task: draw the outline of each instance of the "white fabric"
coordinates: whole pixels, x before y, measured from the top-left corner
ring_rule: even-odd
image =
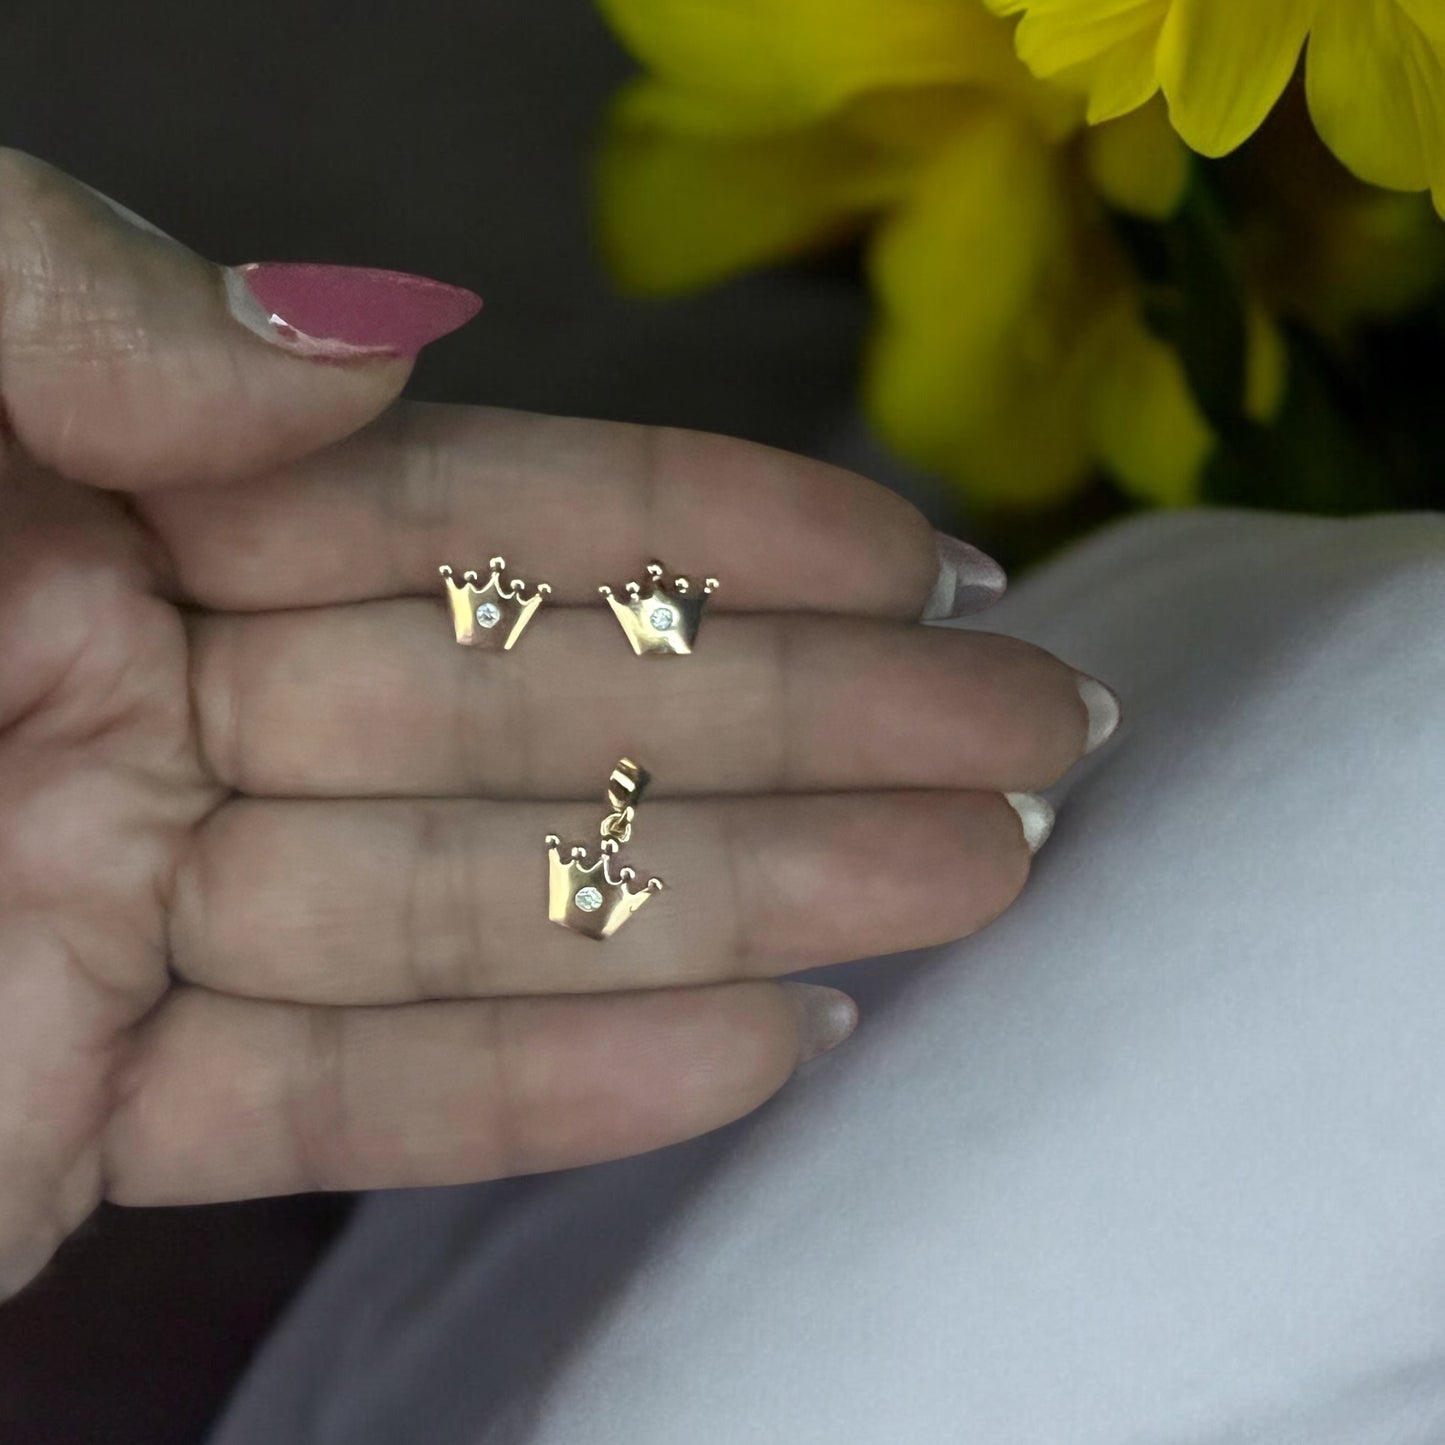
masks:
[[[1238,1445],[1425,1445],[1445,1438],[1445,517],[1430,515],[1349,522],[1213,513],[1146,517],[1101,534],[1033,577],[978,624],[1031,638],[1114,684],[1124,697],[1125,732],[1059,789],[1060,819],[1021,904],[981,936],[932,953],[829,971],[863,1003],[861,1032],[751,1119],[696,1143],[620,1164],[492,1186],[372,1198],[253,1370],[216,1445],[875,1445]]]

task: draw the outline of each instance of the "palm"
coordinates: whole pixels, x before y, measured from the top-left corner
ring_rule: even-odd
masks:
[[[166,905],[181,848],[199,819],[222,795],[199,761],[187,698],[187,644],[182,616],[163,596],[156,541],[112,498],[62,484],[17,456],[0,476],[0,573],[5,579],[2,610],[9,658],[0,694],[0,910],[12,969],[0,986],[10,1005],[4,1010],[3,1068],[31,1070],[43,1083],[49,1128],[12,1141],[11,1161],[33,1184],[0,1235],[19,1233],[43,1257],[105,1194],[107,1124],[123,1075],[128,1039],[168,989]]]

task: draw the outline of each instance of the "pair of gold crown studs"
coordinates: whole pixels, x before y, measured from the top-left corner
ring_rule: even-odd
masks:
[[[589,864],[587,848],[575,845],[564,860],[558,835],[548,834],[548,917],[553,923],[598,941],[609,938],[664,886],[659,878],[649,877],[641,889],[632,886],[638,874],[629,866],[614,867],[623,845],[630,841],[636,808],[649,780],[646,771],[626,757],[614,767],[605,793],[610,810],[602,821],[597,859]],[[707,599],[719,586],[717,579],[708,577],[699,591],[682,575],[667,583],[662,563],[652,562],[646,569],[648,582],[628,581],[620,597],[607,585],[599,588],[637,656],[678,656],[692,653]],[[540,582],[530,594],[523,579],[507,580],[504,558],[492,557],[486,582],[474,571],[464,572],[459,582],[450,566],[441,566],[456,640],[461,645],[511,651],[552,590],[549,584]]]
[[[685,575],[666,582],[663,564],[653,561],[646,569],[648,582],[628,581],[620,598],[607,584],[599,588],[637,656],[687,655],[693,650],[705,603],[719,585],[717,578],[707,578],[699,591]],[[539,583],[529,596],[523,579],[506,580],[504,557],[489,559],[490,574],[484,584],[476,571],[465,571],[459,583],[449,565],[439,569],[445,583],[457,642],[469,646],[484,646],[496,650],[511,650],[552,591],[549,583]]]

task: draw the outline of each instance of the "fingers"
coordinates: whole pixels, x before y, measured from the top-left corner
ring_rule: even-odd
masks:
[[[558,601],[595,602],[600,583],[619,588],[656,557],[677,573],[721,578],[716,609],[848,612],[916,618],[939,580],[939,558],[930,528],[910,504],[861,477],[815,461],[730,438],[613,423],[557,419],[489,409],[403,405],[342,446],[253,485],[212,493],[155,494],[145,502],[148,517],[167,540],[186,593],[204,606],[228,610],[277,609],[437,591],[437,566],[480,567],[498,553],[527,581],[549,581]],[[981,554],[971,553],[984,580],[1000,591],[1003,577]]]
[[[349,434],[378,414],[401,390],[420,334],[401,325],[420,306],[453,305],[457,324],[476,299],[433,283],[341,268],[224,271],[149,228],[131,222],[96,194],[29,156],[0,149],[0,374],[10,426],[33,457],[72,480],[128,490],[228,480],[289,461]],[[396,337],[397,347],[378,345],[378,324]],[[305,326],[331,332],[330,338],[302,334]]]
[[[598,811],[584,806],[461,802],[277,803],[240,801],[212,815],[177,882],[170,958],[181,976],[219,991],[282,1000],[334,1004],[386,1004],[430,999],[648,988],[781,974],[809,966],[933,945],[971,933],[1005,910],[1026,882],[1029,855],[1018,815],[998,794],[920,792],[656,803],[641,816],[630,854],[643,871],[663,874],[668,887],[647,904],[646,920],[609,944],[600,962],[597,943],[547,923],[544,834],[558,828],[565,841],[595,839]]]
[[[536,622],[514,652],[488,654],[457,646],[438,604],[415,601],[252,617],[213,615],[198,619],[193,640],[196,703],[203,750],[218,778],[235,789],[257,796],[481,795],[495,797],[594,797],[619,756],[637,757],[662,793],[819,792],[864,788],[1032,790],[1057,779],[1085,750],[1089,723],[1076,672],[1038,648],[1004,637],[857,619],[724,615],[706,620],[698,652],[684,660],[636,659],[609,613],[560,608]]]
[[[523,999],[368,1009],[321,1009],[226,998],[197,989],[180,989],[150,1022],[119,1085],[119,1104],[105,1139],[108,1196],[124,1205],[204,1202],[290,1192],[437,1185],[543,1171],[633,1154],[700,1134],[750,1111],[780,1087],[800,1061],[842,1041],[857,1017],[845,995],[800,985],[748,984],[595,998]]]

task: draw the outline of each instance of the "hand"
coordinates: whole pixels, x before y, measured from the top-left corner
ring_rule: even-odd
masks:
[[[1074,671],[1014,640],[915,625],[939,573],[930,529],[905,503],[858,477],[724,438],[487,411],[394,404],[425,326],[404,338],[274,325],[247,287],[30,158],[0,152],[0,378],[6,422],[0,466],[0,1292],[18,1289],[102,1198],[143,1205],[478,1179],[628,1155],[711,1129],[751,1109],[853,1025],[848,999],[773,977],[825,962],[935,943],[979,928],[1016,897],[1029,868],[1020,819],[1000,792],[1047,785],[1084,752],[1090,721]],[[621,934],[602,946],[546,923],[544,834],[592,837],[608,772],[620,755],[637,756],[656,777],[629,853],[671,886]],[[694,657],[640,662],[595,593],[653,558],[724,580]],[[437,565],[480,566],[495,552],[557,593],[510,654],[457,648],[440,605]],[[459,299],[437,287],[434,336]]]

